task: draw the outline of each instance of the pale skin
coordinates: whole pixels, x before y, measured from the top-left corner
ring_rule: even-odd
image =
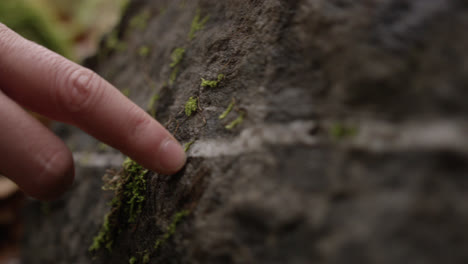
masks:
[[[0,173],[10,178],[28,195],[43,200],[57,199],[71,184],[75,175],[72,154],[61,140],[28,113],[25,109],[35,112],[55,120],[71,124],[78,127],[102,141],[118,149],[143,166],[159,173],[174,174],[185,165],[186,157],[182,147],[165,128],[106,81],[93,72],[74,63],[38,45],[23,38],[0,23],[0,123],[1,127],[0,142]]]

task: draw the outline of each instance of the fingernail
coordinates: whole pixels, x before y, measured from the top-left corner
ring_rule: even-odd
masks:
[[[158,154],[159,164],[163,173],[175,173],[181,169],[184,165],[186,161],[186,156],[184,151],[181,145],[177,142],[170,138],[165,139],[160,146],[159,152]]]

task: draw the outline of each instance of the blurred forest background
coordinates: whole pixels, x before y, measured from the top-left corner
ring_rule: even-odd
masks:
[[[128,4],[128,0],[83,0],[79,1],[73,0],[0,0],[0,21],[27,38],[43,45],[67,57],[76,61],[80,61],[88,56],[92,55],[95,51],[100,38],[114,26],[119,19],[122,10]]]
[[[129,0],[0,0],[0,21],[23,36],[79,63],[96,52],[100,39],[113,28],[120,18],[121,14]],[[19,245],[22,229],[20,215],[24,197],[19,191],[15,184],[0,175],[0,263],[18,263]]]

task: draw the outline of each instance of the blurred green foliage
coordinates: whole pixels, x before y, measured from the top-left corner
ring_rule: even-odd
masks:
[[[63,55],[67,57],[72,57],[71,50],[71,44],[67,38],[66,34],[59,29],[53,15],[44,8],[39,8],[31,3],[31,1],[21,0],[0,0],[0,21],[23,36]]]
[[[65,56],[72,59],[78,60],[90,55],[94,52],[101,37],[113,27],[120,17],[121,11],[130,0],[0,0],[0,21],[23,36]]]

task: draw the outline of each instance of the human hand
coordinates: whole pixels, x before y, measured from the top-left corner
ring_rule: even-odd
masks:
[[[0,146],[0,172],[18,184],[27,194],[39,199],[48,200],[56,198],[70,186],[74,177],[74,168],[72,154],[61,140],[26,112],[22,107],[41,114],[55,120],[75,125],[100,140],[120,150],[146,168],[162,173],[169,174],[177,172],[185,164],[186,156],[181,146],[168,131],[143,110],[133,103],[110,84],[94,73],[40,46],[21,37],[0,23],[0,123],[1,127]]]

